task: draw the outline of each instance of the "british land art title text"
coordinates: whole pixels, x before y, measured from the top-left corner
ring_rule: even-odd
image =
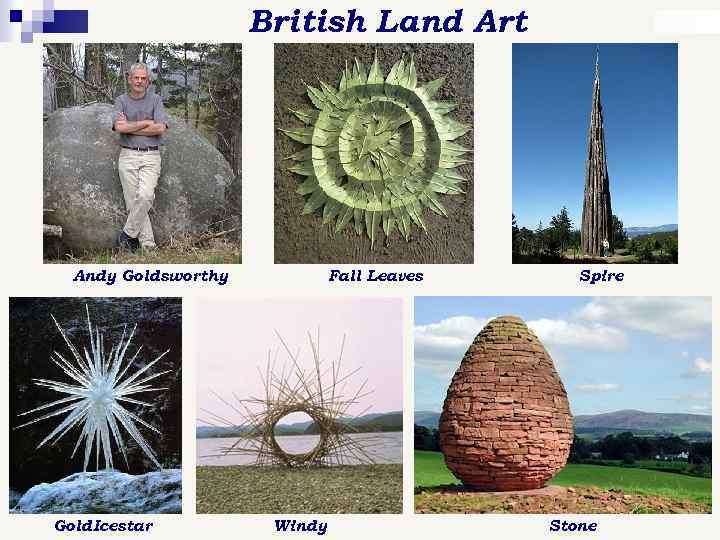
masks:
[[[290,32],[294,33],[333,32],[367,32],[371,22],[356,9],[349,9],[343,14],[334,14],[323,8],[319,10],[307,10],[295,9],[289,14],[275,14],[269,9],[252,9],[252,23],[248,32]],[[377,19],[374,23],[375,33],[464,33],[463,9],[457,9],[446,15],[397,15],[390,9],[382,9],[378,14]],[[497,14],[490,8],[483,12],[479,12],[477,18],[472,21],[472,33],[483,32],[492,33],[501,32],[526,32],[528,17],[525,10],[510,14]]]

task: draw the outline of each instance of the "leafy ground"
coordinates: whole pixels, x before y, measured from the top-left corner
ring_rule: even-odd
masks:
[[[581,259],[585,262],[610,263],[639,263],[637,256],[628,252],[625,248],[616,250],[613,254],[611,254],[607,257],[595,257],[593,258],[580,256],[571,250],[567,250],[563,255],[565,260],[571,262],[575,262],[576,259]]]
[[[567,488],[562,495],[537,497],[505,496],[487,496],[459,489],[459,482],[446,467],[441,453],[415,451],[416,512],[496,512],[585,513],[702,513],[711,511],[711,479],[692,477],[673,473],[629,468],[569,464],[548,484]]]
[[[383,464],[289,469],[278,467],[233,466],[219,467],[201,466],[197,468],[196,504],[198,513],[266,513],[277,514],[300,513],[402,513],[402,464]]]
[[[636,254],[631,253],[626,249],[622,248],[617,250],[612,254],[607,257],[599,257],[584,256],[571,250],[566,250],[560,259],[548,259],[542,256],[527,254],[513,253],[513,264],[535,264],[539,263],[560,264],[633,264],[648,263],[650,262],[641,261]],[[667,254],[659,250],[652,251],[653,258],[652,262],[659,263],[673,263]]]
[[[221,240],[216,240],[197,246],[190,243],[177,243],[151,250],[132,252],[126,250],[108,249],[89,252],[81,254],[67,254],[61,258],[45,259],[46,263],[97,264],[239,264],[241,257],[240,245],[235,243]]]
[[[565,251],[560,258],[549,258],[542,256],[530,254],[513,253],[512,263],[516,264],[536,264],[540,263],[559,264],[586,264],[595,263],[602,264],[621,263],[625,264],[630,263],[639,263],[637,256],[629,253],[626,250],[622,249],[607,257],[598,257],[584,256],[569,250]]]

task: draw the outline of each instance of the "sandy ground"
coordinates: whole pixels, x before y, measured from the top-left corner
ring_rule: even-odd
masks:
[[[466,491],[459,487],[442,489],[422,490],[415,496],[415,513],[473,513],[574,514],[643,514],[708,513],[712,510],[709,506],[701,502],[673,499],[661,496],[630,493],[615,489],[607,490],[591,487],[583,487],[571,488],[552,486],[548,493],[538,489],[539,494],[517,493],[503,494]]]
[[[456,169],[467,181],[464,194],[440,197],[450,217],[445,218],[426,210],[423,216],[428,230],[426,234],[413,225],[410,241],[406,242],[395,230],[387,246],[383,234],[373,250],[366,235],[358,236],[350,225],[341,233],[335,235],[329,226],[322,226],[321,211],[308,215],[301,215],[305,199],[295,191],[303,177],[287,171],[288,162],[282,159],[304,147],[280,133],[277,128],[301,127],[302,123],[288,111],[288,107],[308,109],[312,107],[301,80],[316,86],[318,78],[333,86],[337,86],[342,68],[356,57],[366,66],[371,65],[375,49],[386,76],[393,64],[403,55],[413,54],[417,68],[419,85],[446,75],[446,82],[436,95],[436,99],[456,101],[459,106],[451,115],[455,120],[473,126],[473,44],[276,44],[275,52],[275,263],[458,263],[469,264],[473,262],[473,164],[465,164]],[[455,141],[466,147],[473,148],[473,129]]]

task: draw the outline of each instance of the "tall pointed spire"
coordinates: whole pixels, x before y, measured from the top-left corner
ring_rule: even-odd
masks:
[[[606,238],[612,247],[612,213],[606,155],[602,107],[600,96],[599,47],[596,47],[596,55],[595,74],[588,140],[585,180],[585,186],[581,233],[581,248],[583,253],[591,255],[600,255],[603,250],[603,243]]]

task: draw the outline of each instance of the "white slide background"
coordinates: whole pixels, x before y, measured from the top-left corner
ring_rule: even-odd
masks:
[[[0,188],[2,296],[184,296],[184,419],[183,516],[154,516],[153,538],[275,538],[274,516],[241,515],[215,516],[195,515],[194,478],[195,372],[203,367],[194,354],[202,345],[196,342],[194,310],[197,298],[392,296],[404,298],[404,398],[406,431],[404,438],[404,515],[387,516],[324,516],[329,523],[327,537],[348,539],[401,537],[536,538],[565,535],[548,532],[551,517],[539,515],[414,516],[412,512],[412,296],[419,295],[713,295],[717,289],[717,235],[720,129],[720,5],[716,0],[650,0],[586,2],[566,0],[421,3],[367,0],[315,2],[205,0],[201,2],[91,0],[56,0],[56,9],[89,9],[89,35],[35,36],[35,44],[0,43]],[[43,41],[147,42],[239,42],[243,43],[243,265],[220,268],[231,273],[228,286],[157,284],[74,284],[71,279],[79,266],[41,264],[42,167],[42,115],[41,54]],[[273,265],[273,43],[319,41],[374,42],[459,41],[475,43],[475,263],[471,265],[386,265],[383,270],[424,272],[425,280],[418,284],[328,283],[329,265]],[[679,265],[623,267],[626,277],[622,284],[579,284],[577,265],[550,266],[511,265],[510,241],[512,128],[511,51],[513,42],[678,42],[679,70],[679,187],[680,261]],[[366,17],[372,29],[362,34],[248,33],[252,9],[270,9],[277,14],[290,14],[295,7],[341,14],[353,7]],[[599,524],[595,538],[650,538],[707,537],[719,531],[717,516],[644,516],[592,516]],[[405,15],[447,15],[457,8],[464,8],[464,34],[375,34],[372,30],[381,8]],[[3,535],[32,539],[53,537],[55,516],[3,515],[0,520]],[[488,7],[500,15],[527,10],[527,33],[475,34],[469,30]],[[0,448],[4,460],[8,454],[7,384],[2,384]],[[1,346],[0,380],[8,380],[7,345]],[[0,310],[1,343],[7,344],[8,310]],[[0,467],[1,488],[7,493],[7,465]]]

